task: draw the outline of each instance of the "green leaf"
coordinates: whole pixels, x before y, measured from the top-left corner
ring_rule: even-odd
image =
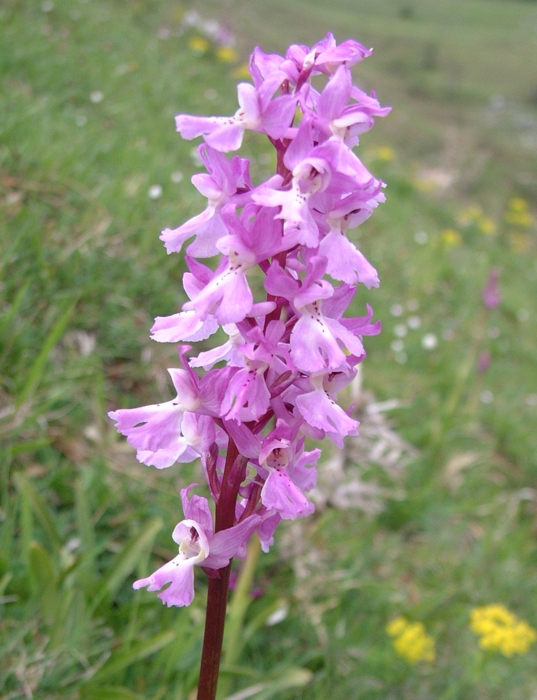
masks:
[[[156,535],[163,525],[161,518],[154,518],[145,524],[142,532],[135,536],[126,546],[115,562],[115,563],[101,587],[92,604],[93,608],[97,607],[107,595],[112,597],[119,589],[126,579],[135,569],[144,551],[151,547]]]
[[[178,674],[183,680],[194,668],[197,672],[201,651],[205,619],[204,610],[194,623],[194,606],[189,609],[183,608],[177,616],[175,624],[170,621],[170,627],[176,634],[176,639],[157,654],[153,662],[149,681],[153,680],[159,684],[172,683]]]
[[[39,594],[41,599],[43,616],[47,622],[53,622],[57,613],[59,597],[59,592],[57,588],[57,574],[56,567],[53,560],[43,546],[36,542],[31,542],[29,547],[28,558],[30,580],[33,591]]]
[[[243,646],[266,622],[269,617],[278,610],[287,605],[287,600],[283,598],[279,598],[274,601],[261,610],[244,628],[241,642]]]
[[[24,453],[34,451],[42,447],[48,446],[51,442],[51,438],[47,437],[43,437],[41,438],[37,438],[33,440],[29,440],[24,442],[17,443],[11,446],[11,452],[12,456],[16,456]]]
[[[84,579],[89,579],[90,583],[95,577],[95,559],[97,551],[95,532],[91,515],[91,510],[86,491],[82,479],[78,478],[75,483],[75,511],[77,530],[82,544],[83,560],[81,561],[79,570]]]
[[[82,696],[83,700],[144,700],[143,696],[137,694],[122,686],[102,686],[97,689],[89,689],[83,692]]]
[[[241,569],[228,609],[224,642],[223,663],[227,665],[236,664],[240,657],[244,644],[244,622],[247,611],[252,601],[251,592],[255,571],[261,549],[259,538],[255,536],[249,541],[246,558]]]
[[[78,589],[72,589],[68,590],[62,589],[60,598],[50,635],[50,641],[49,648],[53,649],[64,648],[73,648],[77,646],[81,637],[86,633],[90,622],[88,618],[86,600],[83,592]]]
[[[122,671],[130,665],[147,657],[153,654],[174,640],[176,635],[175,631],[167,631],[158,634],[150,639],[131,646],[127,651],[123,652],[119,649],[110,660],[106,662],[90,681],[91,686],[98,681],[108,678]]]
[[[31,280],[27,280],[21,287],[18,291],[8,311],[2,319],[0,323],[0,332],[4,334],[12,320],[17,313],[23,301],[27,291],[31,283]]]
[[[30,506],[32,511],[36,516],[44,530],[48,538],[49,543],[57,551],[63,544],[62,539],[59,534],[53,519],[43,499],[28,478],[23,474],[19,472],[14,475],[15,484],[23,496],[23,512],[26,507]]]
[[[240,676],[252,679],[259,677],[259,672],[256,670],[250,667],[235,665],[225,664],[221,664],[220,669],[220,676]]]
[[[16,535],[19,523],[18,512],[21,507],[22,497],[19,495],[12,497],[6,501],[3,510],[3,521],[0,530],[0,567],[2,571],[7,571],[12,569],[14,565],[15,552],[19,553],[20,549],[24,553],[26,551],[23,546],[24,539],[27,535],[23,530],[22,525],[22,519],[20,519],[20,539]],[[28,534],[27,544],[31,541],[31,534]]]
[[[30,367],[23,385],[17,396],[17,407],[20,407],[23,403],[29,399],[39,384],[43,375],[48,358],[52,350],[62,336],[78,301],[78,297],[74,300],[70,300],[68,305],[56,323],[52,328],[45,339],[41,349],[34,362]]]
[[[9,310],[4,317],[0,319],[0,337],[5,341],[2,354],[0,354],[0,366],[2,365],[12,346],[15,337],[15,333],[8,334],[7,332],[11,322],[18,312],[31,283],[29,279],[18,291]]]
[[[1,598],[4,594],[13,576],[12,572],[8,572],[1,578],[0,583],[0,596]]]
[[[35,580],[38,588],[42,589],[57,580],[57,574],[55,565],[51,557],[42,545],[34,541],[30,543],[28,557],[29,561],[30,573]]]
[[[30,494],[23,480],[18,481],[19,474],[15,474],[14,480],[21,494],[20,521],[20,540],[23,558],[28,562],[30,547],[33,537],[33,513]]]
[[[268,700],[280,694],[284,691],[293,688],[301,688],[306,686],[312,679],[313,673],[307,669],[294,667],[287,669],[277,675],[272,679],[261,683],[257,683],[227,697],[225,700],[246,700],[249,698],[255,698],[255,700]]]

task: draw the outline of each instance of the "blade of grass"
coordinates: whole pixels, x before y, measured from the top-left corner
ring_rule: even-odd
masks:
[[[20,523],[20,539],[22,555],[25,562],[29,565],[29,555],[31,542],[33,541],[33,514],[29,490],[24,482],[21,480],[19,489],[21,500]],[[16,478],[15,483],[19,486]]]
[[[144,700],[143,696],[135,693],[126,688],[118,686],[102,686],[97,689],[84,692],[82,696],[83,700]]]
[[[18,489],[23,495],[23,508],[28,507],[33,511],[47,535],[48,541],[55,551],[59,550],[63,543],[62,539],[57,529],[53,518],[43,499],[26,476],[19,472],[14,475],[15,483]],[[27,547],[31,543],[28,540]],[[26,502],[28,506],[24,505]]]
[[[22,454],[34,451],[47,446],[51,444],[51,438],[47,437],[43,437],[18,443],[10,447],[12,456],[16,456]]]
[[[7,572],[2,578],[0,581],[0,596],[1,598],[4,594],[13,576],[12,572]]]
[[[91,627],[92,621],[89,619],[85,595],[81,590],[74,588],[66,591],[64,586],[61,591],[61,596],[52,628],[50,632],[50,648],[76,648]],[[59,584],[61,587],[61,578]]]
[[[250,593],[257,563],[261,548],[259,538],[254,535],[248,546],[247,555],[239,575],[228,610],[228,616],[224,639],[224,649],[222,665],[228,667],[236,665],[244,645],[244,622],[247,610],[252,600]],[[229,694],[231,677],[223,677],[219,684],[217,697],[222,698]]]
[[[313,676],[312,672],[306,669],[300,668],[288,668],[272,680],[265,682],[255,684],[228,697],[224,700],[246,700],[254,697],[258,700],[268,700],[280,694],[284,691],[293,688],[301,688],[306,686],[311,680]]]
[[[128,651],[123,653],[119,650],[109,661],[104,664],[90,681],[91,685],[96,682],[100,682],[122,671],[129,666],[136,662],[144,659],[158,651],[175,639],[176,633],[173,631],[168,631],[160,633],[149,639],[132,646]]]
[[[16,404],[18,408],[29,399],[38,386],[44,373],[47,361],[52,350],[62,336],[78,301],[78,297],[73,300],[69,300],[67,307],[62,311],[58,320],[49,332],[38,355],[29,369],[24,383],[21,389],[18,393]]]
[[[132,538],[119,556],[104,582],[100,588],[91,606],[92,611],[103,601],[106,596],[113,597],[125,580],[135,569],[138,562],[144,551],[151,547],[156,535],[163,525],[161,518],[154,518],[147,523],[141,533]]]
[[[9,336],[7,335],[7,331],[12,321],[16,316],[23,302],[31,283],[30,279],[18,291],[9,310],[4,317],[0,319],[0,337],[4,339],[4,345],[2,353],[0,355],[0,367],[3,365],[4,361],[12,346],[15,337],[14,333]]]
[[[36,542],[31,542],[28,554],[30,582],[34,593],[39,595],[43,615],[48,624],[52,623],[56,618],[61,597],[57,584],[58,574],[53,560],[43,546]]]
[[[78,477],[75,483],[75,514],[77,529],[82,545],[82,551],[84,555],[84,560],[81,566],[84,577],[88,577],[93,580],[95,576],[95,561],[96,543],[95,532],[91,515],[91,510],[86,490],[81,477]]]

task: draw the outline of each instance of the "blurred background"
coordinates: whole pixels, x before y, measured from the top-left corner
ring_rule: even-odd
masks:
[[[177,226],[205,206],[189,179],[199,168],[195,142],[182,142],[173,125],[175,113],[228,115],[236,112],[236,82],[247,79],[244,66],[253,47],[282,54],[290,43],[313,44],[331,30],[339,42],[354,37],[375,53],[354,69],[356,82],[394,110],[363,137],[356,152],[374,174],[387,182],[387,201],[351,236],[380,272],[381,288],[357,294],[356,312],[368,301],[383,324],[383,334],[367,340],[361,383],[347,399],[361,422],[361,437],[339,452],[326,444],[315,517],[281,525],[274,548],[259,561],[238,642],[225,650],[221,698],[467,700],[537,698],[537,658],[532,629],[537,626],[537,342],[537,2],[503,0],[343,0],[332,6],[322,0],[187,2],[164,0],[4,0],[0,6],[1,115],[0,126],[0,501],[0,693],[4,699],[191,700],[196,687],[204,614],[205,578],[198,576],[196,601],[187,609],[166,609],[152,593],[131,590],[131,583],[177,553],[170,533],[181,518],[178,490],[200,476],[196,464],[158,471],[140,464],[105,416],[108,410],[159,402],[171,396],[166,369],[177,365],[176,348],[152,343],[147,335],[154,316],[175,313],[183,302],[181,255],[167,255],[158,237],[163,228]],[[260,136],[248,133],[242,154],[251,158],[254,183],[269,176],[274,158]],[[475,623],[476,609],[500,605],[485,626]]]

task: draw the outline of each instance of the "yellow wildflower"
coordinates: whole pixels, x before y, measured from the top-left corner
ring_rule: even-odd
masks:
[[[475,608],[470,615],[470,628],[480,637],[479,645],[483,650],[498,651],[508,658],[516,654],[525,654],[537,639],[537,633],[527,622],[518,620],[516,616],[499,603]]]
[[[508,203],[508,210],[504,217],[507,223],[524,227],[528,227],[532,225],[534,219],[532,215],[529,211],[528,202],[522,198],[518,197],[512,197]]]
[[[208,49],[210,45],[208,40],[202,37],[194,36],[189,40],[188,45],[190,49],[196,53],[205,53]]]
[[[518,253],[523,253],[527,252],[531,249],[532,243],[532,239],[528,234],[515,231],[511,231],[509,235],[509,242],[512,249],[513,250]]]
[[[528,211],[520,211],[510,210],[505,214],[505,218],[506,222],[512,225],[516,225],[524,227],[528,227],[532,225],[533,221],[533,215]]]
[[[447,247],[451,247],[457,245],[458,245],[462,242],[462,238],[459,232],[453,229],[446,229],[441,232],[441,237],[442,241]]]
[[[514,197],[509,200],[508,205],[509,209],[514,212],[518,212],[520,213],[524,212],[528,210],[528,202],[522,198]]]
[[[239,79],[252,79],[249,71],[249,67],[247,63],[242,63],[233,69],[232,73],[232,77]]]
[[[376,150],[375,155],[377,159],[389,162],[395,160],[396,155],[394,149],[389,146],[381,146]]]
[[[220,46],[216,51],[216,58],[222,62],[229,63],[233,63],[237,61],[238,57],[238,53],[233,47],[229,46]]]
[[[386,627],[386,631],[388,635],[394,637],[399,636],[403,632],[406,627],[408,623],[406,619],[402,616],[398,616],[391,621]]]
[[[487,235],[493,235],[496,231],[496,226],[493,220],[487,217],[483,216],[477,220],[478,225],[481,232]]]
[[[462,226],[467,226],[475,222],[480,220],[483,216],[483,211],[481,207],[477,205],[471,205],[462,211],[457,218],[458,223]]]
[[[413,183],[416,188],[422,192],[427,193],[433,192],[438,189],[438,184],[434,180],[423,177],[417,177],[413,179]]]
[[[434,641],[432,637],[428,635],[423,624],[419,622],[410,622],[400,615],[387,625],[386,630],[389,636],[393,637],[393,644],[395,649],[398,654],[412,664],[422,661],[433,662],[436,658]]]
[[[471,205],[459,213],[457,217],[457,223],[461,226],[467,227],[473,224],[477,225],[481,232],[487,235],[493,235],[496,231],[496,223],[490,218],[485,216],[482,208],[478,205]]]

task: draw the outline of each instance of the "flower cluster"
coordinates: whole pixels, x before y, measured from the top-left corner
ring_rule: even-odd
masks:
[[[479,645],[483,650],[497,651],[509,658],[515,654],[525,654],[537,639],[537,633],[528,623],[519,619],[502,605],[498,604],[493,604],[475,608],[470,614],[470,628],[480,637]]]
[[[399,616],[391,621],[386,628],[387,634],[393,638],[393,644],[397,653],[411,664],[415,664],[421,661],[432,662],[436,659],[434,639],[427,633],[423,624],[419,622],[409,622],[406,618]]]
[[[177,129],[185,139],[204,137],[198,151],[207,172],[193,176],[192,183],[208,201],[205,210],[177,228],[163,230],[161,238],[169,254],[186,248],[188,271],[182,280],[188,300],[176,314],[156,319],[151,331],[154,341],[178,343],[181,367],[168,370],[177,395],[166,403],[109,413],[135,450],[140,461],[160,469],[199,458],[216,508],[214,528],[208,500],[182,492],[185,519],[174,529],[173,538],[179,545],[179,556],[134,586],[158,590],[170,581],[171,585],[159,594],[167,605],[186,605],[193,599],[193,566],[198,563],[210,576],[244,552],[245,543],[255,530],[267,552],[279,521],[310,515],[315,508],[306,495],[315,485],[319,449],[305,450],[305,440],[328,437],[341,447],[345,436],[357,434],[358,422],[336,403],[336,394],[352,381],[365,354],[361,337],[381,331],[368,305],[363,316],[343,316],[361,284],[368,288],[379,284],[376,270],[346,235],[348,230],[361,224],[384,199],[383,183],[371,175],[352,150],[362,133],[373,127],[374,118],[390,111],[352,83],[350,68],[372,52],[352,39],[337,45],[331,33],[312,48],[293,44],[284,57],[255,50],[248,65],[253,82],[238,84],[238,109],[234,115],[218,117],[176,116]],[[266,135],[277,151],[277,173],[261,184],[252,184],[247,158],[223,155],[240,147],[246,129]],[[189,357],[190,343],[207,339],[221,328],[229,339],[222,345]],[[320,91],[311,84],[312,76],[325,76],[325,85]],[[258,299],[252,289],[264,290]],[[201,260],[215,259],[210,266]]]
[[[515,226],[528,227],[532,225],[534,221],[534,218],[529,210],[528,201],[518,197],[512,197],[508,203],[508,209],[504,217],[507,223]]]

